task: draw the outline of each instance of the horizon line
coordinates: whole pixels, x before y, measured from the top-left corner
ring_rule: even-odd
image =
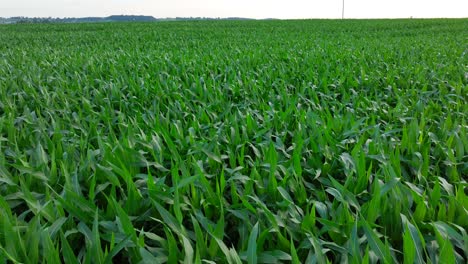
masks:
[[[273,19],[276,20],[298,20],[321,19],[340,19],[338,20],[347,19],[468,19],[468,17],[420,17],[416,16],[394,17],[346,17],[315,17],[293,18],[281,18],[271,17],[257,18],[238,16],[208,17],[210,16],[183,16],[161,17],[156,17],[152,15],[130,14],[111,14],[113,15],[97,16],[71,16],[69,17],[65,16],[61,17],[47,16],[14,16],[4,17],[0,16],[0,18],[5,19],[21,18],[32,19],[71,19],[94,18],[106,18],[114,16],[131,17],[149,17],[153,18],[157,20],[182,18],[187,19],[214,19],[212,20],[221,19],[238,19],[261,20]]]

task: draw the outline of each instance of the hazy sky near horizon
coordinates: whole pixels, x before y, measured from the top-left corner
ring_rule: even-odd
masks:
[[[158,18],[173,17],[234,17],[295,19],[296,18],[340,18],[342,10],[342,0],[191,0],[90,0],[0,0],[0,17],[24,16],[33,17],[76,17],[122,15],[150,15]],[[405,18],[468,17],[468,0],[345,0],[345,17],[350,18]]]

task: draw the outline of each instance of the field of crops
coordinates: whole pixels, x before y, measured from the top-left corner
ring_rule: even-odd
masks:
[[[138,23],[0,25],[0,263],[395,263],[465,263],[468,259],[468,103],[468,19],[452,20],[350,20],[266,21],[206,21]]]

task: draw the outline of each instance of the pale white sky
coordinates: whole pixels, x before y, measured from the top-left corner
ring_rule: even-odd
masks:
[[[342,0],[191,0],[68,0],[0,0],[0,17],[22,16],[37,17],[77,17],[118,15],[122,14],[149,15],[159,18],[170,17],[233,17],[268,18],[341,18]],[[411,16],[415,18],[448,17],[468,17],[468,0],[345,0],[345,17],[350,18],[406,18]]]

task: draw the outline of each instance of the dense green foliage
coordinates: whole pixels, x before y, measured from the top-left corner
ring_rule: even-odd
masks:
[[[466,263],[468,256],[468,140],[467,136],[468,92],[468,19],[455,20],[293,21],[208,21],[129,24],[3,25],[0,29],[0,262],[47,263],[158,262],[231,263],[386,263],[399,262]]]

